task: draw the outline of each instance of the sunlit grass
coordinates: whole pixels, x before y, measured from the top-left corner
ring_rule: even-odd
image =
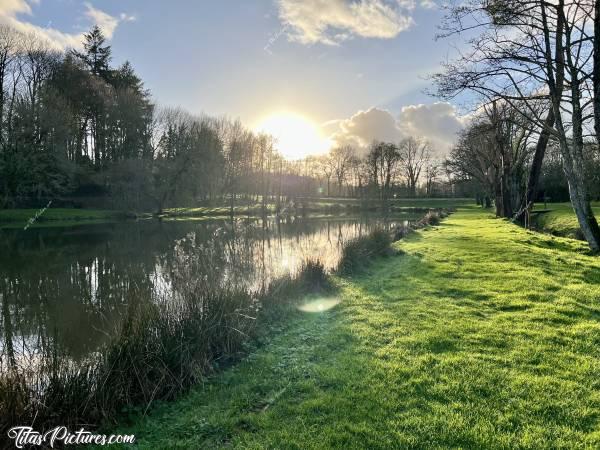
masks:
[[[580,227],[572,207],[570,203],[551,203],[546,205],[549,211],[538,215],[535,219],[535,225],[541,230],[559,236],[582,239]],[[593,210],[597,217],[600,216],[600,203],[596,202],[593,205]],[[545,208],[543,204],[537,204],[536,207],[537,210]]]
[[[440,226],[413,234],[397,246],[405,253],[378,261],[360,276],[339,281],[341,304],[326,312],[301,315],[243,362],[221,374],[177,402],[159,408],[128,431],[136,433],[141,448],[320,448],[599,448],[600,442],[600,259],[586,255],[585,243],[529,232],[478,210],[457,212]]]

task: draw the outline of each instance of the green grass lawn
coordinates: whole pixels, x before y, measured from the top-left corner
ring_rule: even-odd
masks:
[[[395,245],[405,253],[376,261],[365,275],[340,281],[339,305],[322,313],[298,313],[265,344],[240,363],[209,380],[178,401],[158,407],[125,432],[136,434],[140,448],[289,448],[293,449],[352,448],[600,448],[600,259],[586,255],[585,243],[527,231],[476,209],[459,211],[438,227],[413,234],[405,241]]]
[[[31,226],[34,227],[63,226],[88,223],[101,223],[126,218],[128,214],[124,212],[104,210],[57,208],[51,207],[43,211]],[[228,205],[217,206],[174,208],[165,209],[162,218],[183,218],[228,216],[231,210]],[[452,208],[472,204],[473,200],[465,199],[394,199],[389,201],[393,206],[399,208]],[[35,217],[43,208],[38,209],[0,209],[0,228],[16,228],[25,226],[29,220]],[[356,199],[340,198],[324,198],[309,202],[308,206],[318,212],[328,208],[337,207],[342,209],[350,205],[360,206],[360,202]],[[257,203],[246,204],[242,202],[233,208],[236,215],[259,214],[262,210],[261,205]],[[129,215],[144,218],[151,217],[151,213],[141,214],[134,214]],[[276,208],[274,204],[268,204],[267,208],[269,212],[274,213]]]
[[[541,214],[535,218],[535,224],[538,229],[555,235],[568,237],[582,239],[579,225],[576,216],[570,203],[551,203],[546,206],[552,211]],[[592,206],[597,217],[600,217],[600,203],[596,202]],[[537,209],[541,209],[545,208],[540,204],[536,204]]]
[[[474,199],[464,198],[390,198],[388,201],[390,205],[398,207],[408,207],[413,208],[417,207],[430,208],[434,208],[453,207],[471,205],[475,203]],[[311,203],[325,205],[334,205],[359,204],[361,199],[338,197],[325,197],[323,198],[319,198],[305,199]],[[379,199],[370,199],[369,203],[377,203]]]
[[[471,199],[457,198],[412,198],[408,199],[389,199],[389,205],[395,208],[454,208],[462,206],[471,205],[475,202]],[[300,200],[312,213],[334,208],[341,210],[352,207],[360,208],[364,204],[360,199],[350,198],[316,198]],[[164,214],[165,217],[222,216],[230,215],[230,206],[224,204],[219,206],[172,208],[165,209]],[[260,213],[262,209],[261,203],[254,203],[244,204],[242,199],[234,208],[234,213],[240,215],[247,214]],[[276,210],[276,205],[270,202],[267,206],[267,210],[273,214]],[[368,202],[370,206],[380,206],[380,200],[374,199]]]

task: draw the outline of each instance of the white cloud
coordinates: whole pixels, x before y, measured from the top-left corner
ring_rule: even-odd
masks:
[[[411,13],[415,6],[415,0],[278,0],[279,12],[280,19],[287,25],[288,34],[291,39],[304,44],[313,44],[318,42],[330,45],[336,45],[355,36],[385,39],[393,38],[414,24]]]
[[[69,33],[50,27],[43,27],[33,24],[25,19],[23,16],[33,16],[32,6],[38,4],[42,0],[0,0],[0,23],[11,26],[16,30],[28,34],[33,34],[48,42],[53,47],[57,49],[74,48],[80,48],[83,37],[83,33]],[[89,3],[85,3],[86,9],[83,15],[87,18],[90,25],[97,24],[103,31],[110,40],[119,24],[123,22],[135,20],[133,16],[122,14],[118,17],[114,17],[105,12],[95,8]]]
[[[404,135],[409,136],[422,137],[428,140],[434,148],[442,152],[446,152],[454,144],[457,132],[463,128],[467,118],[459,116],[455,107],[449,103],[445,102],[437,102],[435,103],[426,105],[422,104],[418,105],[412,105],[403,107],[398,118],[398,125]]]
[[[432,9],[436,7],[437,6],[434,0],[420,0],[420,6],[426,9]]]
[[[366,111],[359,111],[348,119],[335,121],[330,122],[323,127],[325,132],[330,132],[330,139],[338,145],[351,145],[361,149],[367,148],[371,142],[375,140],[396,142],[401,139],[402,135],[396,120],[390,112],[382,109],[372,108]]]
[[[119,23],[120,19],[116,17],[111,16],[105,12],[95,8],[89,3],[85,3],[86,9],[85,15],[89,18],[91,22],[99,26],[107,38],[112,38],[113,34]]]
[[[360,111],[348,119],[332,121],[323,125],[323,131],[337,145],[352,145],[365,151],[374,139],[380,141],[398,142],[402,139],[409,136],[426,139],[431,143],[434,150],[439,154],[447,153],[456,140],[456,135],[464,126],[466,119],[460,116],[454,106],[444,101],[426,105],[412,105],[403,107],[397,117],[387,110],[376,108],[372,108],[366,111]]]
[[[31,14],[31,8],[29,4],[24,0],[0,0],[0,12],[7,14],[15,14],[20,13]],[[34,3],[39,3],[37,2],[31,2]]]
[[[119,17],[121,22],[134,22],[137,20],[137,16],[133,15],[130,15],[126,13],[121,13]]]

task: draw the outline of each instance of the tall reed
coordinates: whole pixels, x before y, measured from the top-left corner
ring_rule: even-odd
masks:
[[[389,232],[382,229],[377,229],[366,235],[353,239],[346,243],[343,248],[337,271],[342,275],[350,275],[364,268],[368,261],[374,257],[390,255],[391,251],[392,236]]]
[[[231,363],[242,355],[248,343],[254,340],[266,323],[284,316],[293,300],[303,293],[311,290],[328,288],[329,284],[323,264],[319,261],[305,261],[298,273],[275,281],[265,292],[254,294],[243,288],[212,288],[203,280],[197,280],[189,273],[180,281],[177,295],[159,295],[149,303],[134,287],[128,294],[128,311],[121,324],[101,350],[82,361],[75,362],[62,356],[58,350],[37,359],[37,364],[22,364],[5,366],[0,374],[0,448],[7,436],[8,428],[18,425],[31,425],[38,431],[64,424],[73,429],[111,423],[129,413],[144,413],[156,400],[170,400],[219,368]]]

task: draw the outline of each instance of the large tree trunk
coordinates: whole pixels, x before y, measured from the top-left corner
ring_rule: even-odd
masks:
[[[511,218],[513,214],[512,203],[512,194],[511,196],[512,180],[511,169],[510,164],[506,162],[503,157],[503,173],[501,178],[502,200],[502,216],[506,218]]]
[[[504,208],[503,203],[503,194],[502,183],[501,179],[498,179],[495,184],[494,188],[496,216],[498,217],[502,217],[503,215]]]
[[[585,185],[585,179],[578,164],[574,164],[573,161],[565,162],[565,171],[567,174],[570,198],[583,235],[585,239],[588,243],[592,251],[596,252],[600,251],[600,229],[590,205],[587,189]]]
[[[526,192],[521,209],[519,210],[515,219],[522,223],[528,220],[529,215],[538,193],[538,189],[542,166],[550,136],[550,131],[554,125],[555,121],[554,111],[551,108],[544,122],[544,127],[541,132],[537,142],[529,174]]]
[[[566,152],[570,155],[565,161],[565,170],[569,170],[571,174],[569,178],[569,188],[571,200],[579,221],[583,235],[593,251],[600,251],[600,230],[597,221],[591,208],[589,190],[586,182],[585,165],[585,157],[583,151],[584,144],[583,135],[583,113],[580,100],[580,80],[571,60],[572,58],[571,54],[567,52],[566,54],[569,65],[571,77],[571,84],[572,130],[571,148],[569,149],[567,140],[565,138],[566,148]]]
[[[590,205],[588,190],[585,181],[583,158],[583,144],[582,115],[580,99],[580,82],[577,69],[572,63],[568,35],[566,47],[563,40],[565,25],[564,14],[558,14],[557,19],[555,45],[555,74],[554,76],[550,47],[549,33],[547,29],[545,10],[542,7],[542,20],[546,29],[544,30],[546,38],[546,58],[548,62],[549,88],[555,120],[559,138],[563,167],[568,183],[571,202],[583,234],[592,251],[600,251],[600,229]],[[562,117],[561,104],[563,100],[563,88],[567,63],[570,70],[571,80],[570,85],[571,95],[572,137],[568,139]],[[564,0],[558,0],[558,11],[563,11],[565,6]]]
[[[594,117],[595,121],[594,128],[597,140],[600,140],[600,0],[596,0],[594,8],[594,29],[593,52],[593,85],[594,97],[593,101],[594,111]]]

